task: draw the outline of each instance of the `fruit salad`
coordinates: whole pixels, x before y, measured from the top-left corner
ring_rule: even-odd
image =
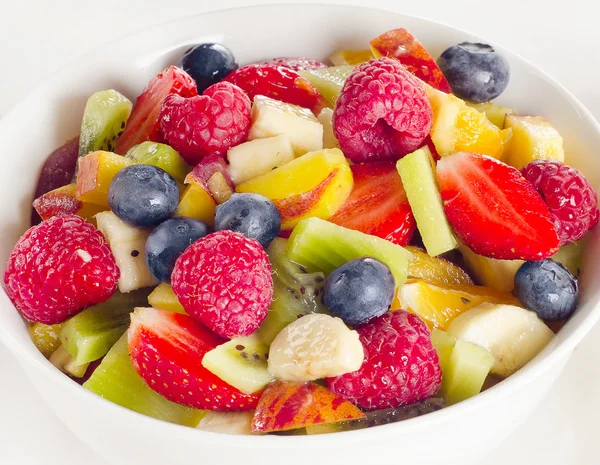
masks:
[[[3,288],[29,326],[33,343],[50,362],[89,391],[126,408],[168,422],[221,433],[310,435],[346,431],[408,420],[465,401],[509,377],[538,355],[577,309],[579,275],[586,234],[599,222],[598,196],[583,174],[572,167],[551,115],[530,115],[494,102],[510,84],[509,62],[490,45],[464,42],[447,48],[436,61],[407,29],[395,29],[375,38],[361,50],[334,50],[327,62],[305,57],[281,57],[241,66],[224,44],[202,43],[187,50],[179,62],[156,75],[134,102],[114,89],[100,89],[88,98],[79,135],[54,151],[43,166],[33,200],[32,225],[15,245],[4,272]]]

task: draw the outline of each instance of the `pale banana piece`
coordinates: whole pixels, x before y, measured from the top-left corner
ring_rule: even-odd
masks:
[[[459,248],[468,268],[479,284],[493,288],[499,291],[510,293],[514,288],[514,278],[517,271],[525,261],[521,260],[501,260],[483,256],[476,254],[463,244]]]
[[[539,318],[534,312],[518,307],[509,305],[484,303],[471,309],[455,318],[448,329],[448,333],[457,338],[476,344],[489,350],[495,358],[495,363],[491,372],[506,378],[521,368],[531,360],[552,340],[554,333]]]
[[[286,103],[263,96],[257,95],[254,99],[252,110],[252,125],[249,132],[248,140],[253,140],[276,136],[282,134],[287,134],[291,142],[295,155],[300,156],[308,152],[323,149],[323,127],[310,110],[302,107]]]
[[[339,143],[333,132],[333,125],[332,121],[333,115],[333,110],[329,108],[324,108],[319,114],[317,118],[323,127],[323,148],[327,149],[336,148],[340,148]]]
[[[80,378],[84,376],[90,363],[78,365],[75,362],[75,357],[71,356],[66,350],[63,345],[60,345],[58,349],[50,355],[49,361],[62,372],[77,378]]]
[[[356,371],[361,367],[364,357],[363,347],[357,332],[349,329],[341,319],[322,314],[309,314],[295,321],[283,329],[276,337],[272,343],[269,352],[268,365],[269,372],[276,378],[283,381],[310,381],[328,377],[337,376]]]
[[[251,434],[251,425],[254,413],[253,411],[233,412],[226,412],[208,411],[200,421],[196,428],[201,430],[229,434],[243,434],[247,435]]]
[[[125,293],[145,287],[156,285],[160,282],[150,271],[146,263],[144,250],[146,241],[150,232],[149,230],[137,228],[124,223],[111,211],[99,212],[95,217],[98,227],[108,242],[120,271],[118,286],[120,292]]]
[[[289,136],[286,134],[281,134],[276,136],[252,140],[233,147],[227,151],[227,156],[229,163],[229,173],[235,185],[237,185],[265,173],[294,159],[295,155]]]

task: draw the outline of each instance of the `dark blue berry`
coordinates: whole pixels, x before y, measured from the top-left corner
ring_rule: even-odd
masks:
[[[134,226],[147,227],[156,225],[173,215],[179,201],[179,192],[177,183],[173,177],[163,170],[154,166],[142,164],[137,164],[125,168],[118,172],[110,184],[108,195],[108,200],[111,210],[123,221]]]
[[[485,44],[464,42],[450,47],[444,51],[438,60],[438,64],[449,83],[454,93],[460,98],[481,103],[489,101],[499,96],[508,85],[510,74],[508,61],[502,55],[498,54],[492,46]]]
[[[211,233],[211,228],[205,223],[196,219],[180,217],[175,217],[165,221],[155,228],[146,241],[145,250],[146,262],[150,270],[155,277],[162,281],[170,284],[171,280],[171,275],[177,258],[195,241]]]
[[[567,319],[574,311],[577,305],[578,297],[578,283],[576,278],[561,264],[550,259],[526,262],[519,268],[515,276],[515,293],[525,307],[537,313],[540,318],[545,321],[557,321]]]
[[[324,287],[323,302],[333,315],[339,317],[347,324],[351,326],[359,326],[387,312],[393,300],[395,288],[395,280],[388,266],[374,258],[364,257],[350,261],[334,270],[326,279]]]
[[[216,208],[215,219],[215,230],[229,230],[244,234],[246,237],[256,239],[265,249],[269,244],[278,234],[281,226],[281,216],[275,205],[267,198],[261,195],[248,193],[240,194],[232,194],[230,199]]]
[[[196,82],[199,94],[207,88],[223,79],[229,74],[238,68],[238,66],[232,53],[228,48],[223,45],[215,43],[205,43],[193,47],[187,50],[183,55],[181,63],[182,67]]]

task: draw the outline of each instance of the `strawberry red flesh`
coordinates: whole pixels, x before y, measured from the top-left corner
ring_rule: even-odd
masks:
[[[441,158],[437,165],[437,171],[441,195],[444,202],[444,210],[451,225],[465,245],[478,254],[499,259],[541,260],[554,254],[558,249],[560,243],[556,229],[547,206],[537,191],[516,169],[490,157],[472,153],[462,152]]]

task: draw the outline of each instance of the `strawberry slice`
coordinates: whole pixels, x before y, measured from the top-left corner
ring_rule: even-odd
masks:
[[[271,64],[252,64],[240,68],[229,75],[224,79],[243,89],[252,100],[257,95],[266,96],[281,101],[310,109],[317,115],[327,103],[313,84],[293,70],[288,68]]]
[[[246,395],[228,384],[202,366],[201,361],[205,354],[225,341],[189,316],[152,308],[137,308],[132,315],[128,336],[129,349],[134,367],[150,388],[174,402],[199,409],[218,411],[238,411],[254,409],[261,394]]]
[[[185,71],[175,66],[170,66],[151,80],[146,88],[138,97],[122,134],[117,141],[115,152],[123,155],[132,147],[144,141],[162,142],[159,118],[162,104],[165,98],[172,93],[186,97],[192,97],[197,95],[196,82]]]
[[[478,254],[499,259],[541,260],[554,254],[558,249],[560,241],[548,208],[543,199],[532,185],[516,169],[488,156],[465,152],[442,157],[437,164],[437,172],[445,213],[451,225],[466,246]]]
[[[409,242],[415,230],[416,224],[405,192],[400,178],[393,162],[372,162],[351,166],[354,179],[354,186],[349,198],[340,209],[329,221],[342,226],[386,239],[396,244],[403,246]]]

